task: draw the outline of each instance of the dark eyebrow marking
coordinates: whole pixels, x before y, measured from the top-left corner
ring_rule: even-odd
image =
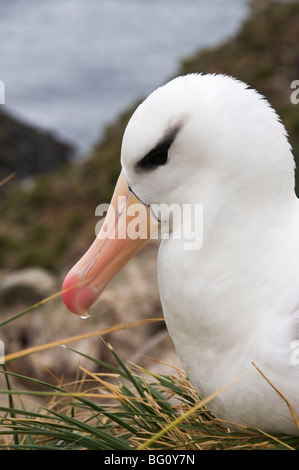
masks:
[[[140,171],[141,170],[151,170],[159,166],[167,164],[168,158],[168,151],[175,138],[181,127],[181,125],[177,125],[166,132],[164,136],[153,149],[149,152],[140,160],[136,163],[135,168]]]

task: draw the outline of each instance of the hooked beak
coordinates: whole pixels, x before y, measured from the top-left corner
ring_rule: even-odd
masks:
[[[95,240],[89,249],[67,275],[63,284],[63,300],[67,308],[72,312],[80,316],[86,316],[91,305],[97,300],[107,284],[118,271],[139,251],[149,238],[157,233],[159,228],[159,222],[153,215],[150,207],[143,204],[132,192],[122,171],[115,187],[114,193],[108,211],[101,229]]]

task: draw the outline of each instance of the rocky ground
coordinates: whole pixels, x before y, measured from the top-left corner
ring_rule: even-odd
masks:
[[[165,326],[159,298],[156,271],[156,260],[158,245],[154,242],[149,242],[145,249],[133,258],[111,282],[104,292],[101,298],[92,308],[89,319],[82,319],[69,312],[65,307],[60,297],[53,299],[1,328],[1,338],[5,345],[5,354],[23,350],[34,345],[40,345],[82,334],[105,329],[109,327],[151,318],[163,319],[144,326],[137,326],[83,340],[70,343],[69,347],[103,361],[117,365],[107,345],[111,344],[125,362],[141,365],[152,372],[173,374],[172,365],[181,366]],[[41,268],[30,268],[3,275],[0,285],[1,322],[60,290],[63,276],[54,276]],[[11,362],[8,366],[9,371],[55,383],[62,378],[66,384],[72,382],[78,373],[79,364],[94,372],[104,370],[66,348],[58,346]],[[12,380],[16,388],[26,388],[26,381]],[[0,378],[0,383],[5,388],[4,378]],[[2,401],[6,402],[7,398],[3,396]]]

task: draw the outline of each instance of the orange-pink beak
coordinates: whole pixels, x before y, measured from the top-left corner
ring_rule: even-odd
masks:
[[[147,241],[153,233],[157,233],[160,224],[153,215],[149,206],[145,206],[129,189],[125,176],[121,173],[118,180],[104,223],[97,237],[89,249],[67,275],[63,284],[63,299],[66,306],[70,311],[80,316],[86,316],[90,307],[98,298],[110,280]]]

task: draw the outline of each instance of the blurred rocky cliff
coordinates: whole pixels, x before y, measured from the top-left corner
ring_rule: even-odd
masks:
[[[30,178],[38,174],[51,171],[71,160],[73,150],[71,145],[60,141],[51,134],[24,123],[0,109],[0,181],[4,179],[12,173],[16,172],[18,178],[23,179]]]

